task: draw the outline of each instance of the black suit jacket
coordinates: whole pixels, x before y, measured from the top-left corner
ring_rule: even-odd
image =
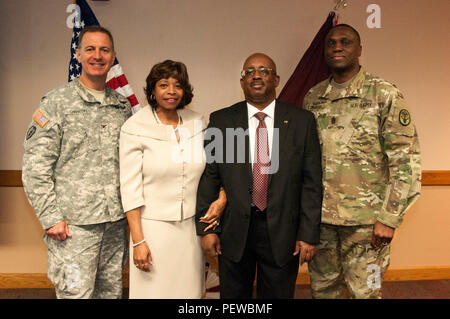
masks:
[[[281,267],[290,260],[295,249],[295,241],[300,240],[316,245],[319,241],[319,227],[321,219],[322,191],[322,175],[320,146],[314,117],[312,113],[281,102],[276,101],[274,120],[274,134],[271,161],[272,165],[276,166],[275,160],[279,159],[278,171],[269,175],[267,213],[267,221],[269,236],[275,261]],[[213,232],[219,235],[223,255],[236,262],[242,257],[246,243],[250,220],[252,197],[252,166],[249,160],[249,135],[245,135],[245,159],[238,157],[238,149],[241,145],[241,156],[244,139],[239,143],[233,129],[241,128],[241,132],[248,129],[248,116],[247,105],[244,101],[212,113],[205,137],[205,148],[208,163],[199,183],[196,210],[196,226],[198,236]],[[226,191],[228,203],[224,211],[220,225],[215,231],[203,231],[207,224],[199,223],[199,218],[205,214],[209,206],[217,198],[221,184]],[[279,133],[279,148],[275,147],[277,128]],[[224,142],[222,147],[220,141],[222,137]]]

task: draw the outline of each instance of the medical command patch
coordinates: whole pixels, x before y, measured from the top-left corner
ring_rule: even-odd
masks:
[[[42,111],[38,109],[33,116],[33,119],[42,127],[44,127],[47,123],[49,120],[42,112]]]
[[[411,119],[410,115],[408,111],[409,110],[403,109],[399,112],[399,120],[400,124],[404,126],[408,126],[410,124],[411,120]]]

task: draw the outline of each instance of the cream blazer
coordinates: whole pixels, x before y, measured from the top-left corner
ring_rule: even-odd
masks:
[[[201,176],[205,167],[206,159],[203,146],[203,131],[205,124],[203,116],[195,112],[186,109],[178,110],[183,122],[179,127],[180,143],[177,142],[172,126],[160,125],[154,117],[150,106],[145,106],[125,122],[121,129],[120,138],[120,184],[122,204],[125,212],[140,207],[141,217],[147,219],[167,221],[178,221],[195,216],[197,187]]]

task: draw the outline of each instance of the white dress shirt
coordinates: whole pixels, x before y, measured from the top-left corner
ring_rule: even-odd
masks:
[[[270,104],[261,111],[247,102],[248,112],[249,136],[250,148],[250,152],[252,163],[253,168],[253,163],[255,148],[256,130],[259,124],[259,120],[255,116],[256,113],[261,112],[265,113],[267,115],[264,119],[264,121],[268,131],[269,155],[271,159],[272,151],[274,125],[274,123],[275,99]]]

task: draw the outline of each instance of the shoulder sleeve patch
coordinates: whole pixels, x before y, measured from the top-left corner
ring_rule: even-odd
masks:
[[[399,112],[399,120],[400,124],[404,126],[408,126],[410,124],[411,120],[411,119],[410,115],[408,111],[409,110],[403,109]]]
[[[26,140],[30,139],[35,133],[36,132],[36,128],[34,125],[30,127],[27,132],[26,136]]]
[[[34,121],[42,127],[43,127],[48,123],[49,119],[44,115],[42,111],[38,109],[33,116]]]

